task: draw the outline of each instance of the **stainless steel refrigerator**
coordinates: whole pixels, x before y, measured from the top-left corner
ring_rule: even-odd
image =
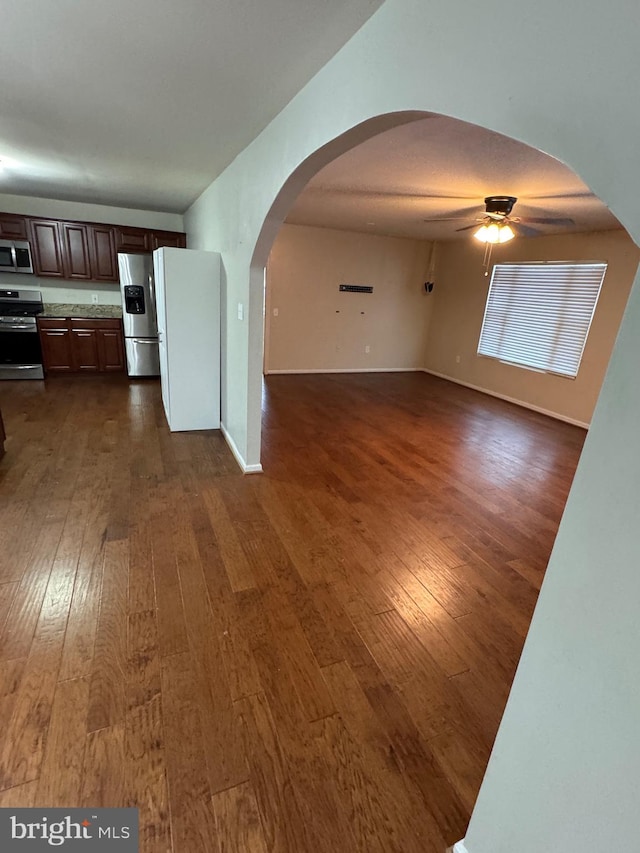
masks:
[[[153,263],[151,254],[128,254],[120,253],[118,256],[127,370],[129,376],[160,376],[160,371]]]

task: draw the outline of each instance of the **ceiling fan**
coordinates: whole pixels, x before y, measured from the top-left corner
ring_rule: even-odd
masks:
[[[515,196],[495,195],[484,198],[485,213],[475,219],[473,223],[455,230],[460,232],[476,228],[475,237],[482,242],[495,244],[509,241],[517,235],[526,236],[537,236],[544,232],[531,225],[552,225],[568,227],[574,224],[574,220],[567,217],[515,217],[510,215],[517,200]],[[459,221],[467,217],[458,217],[424,220],[429,222],[444,221]]]
[[[509,242],[517,235],[526,236],[537,236],[543,232],[531,225],[552,225],[568,227],[574,224],[574,220],[567,217],[529,217],[525,218],[510,216],[514,206],[517,201],[517,197],[502,195],[493,195],[485,198],[485,213],[470,224],[457,229],[458,232],[476,229],[473,236],[485,245],[484,259],[483,263],[484,275],[488,276],[493,245]],[[424,220],[427,221],[459,221],[465,217],[449,217],[451,218]]]

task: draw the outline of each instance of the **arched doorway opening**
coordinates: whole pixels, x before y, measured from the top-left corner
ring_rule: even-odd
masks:
[[[262,305],[263,279],[262,267],[258,267],[257,272],[256,284],[259,290],[260,305]],[[630,287],[632,275],[635,270],[635,266],[637,266],[637,257],[634,261],[632,257],[632,262],[629,268],[630,276],[628,283]],[[465,619],[465,614],[461,612],[454,618]],[[619,306],[620,312],[626,300],[626,294]],[[384,611],[383,609],[379,615],[383,615]],[[605,366],[608,359],[608,357],[605,361]],[[388,626],[390,631],[392,626]],[[441,735],[436,735],[434,736],[438,737]],[[262,316],[262,311],[259,312]]]
[[[264,268],[282,224],[293,233],[298,225],[316,229],[307,239],[326,244],[327,264],[317,255],[305,266],[286,270],[298,289],[307,288],[285,332],[281,319],[274,323],[290,350],[297,345],[299,351],[265,366],[265,372],[314,372],[422,369],[584,426],[589,423],[635,271],[634,246],[610,211],[569,168],[557,160],[515,140],[457,119],[426,113],[394,113],[366,122],[321,148],[299,166],[284,184],[264,223],[254,251],[251,269],[251,342],[260,342],[251,355],[254,440],[260,391],[265,284]],[[482,247],[471,238],[485,211],[484,198],[507,191],[518,199],[511,213],[517,239],[494,250],[494,262],[546,262],[612,256],[606,292],[590,334],[588,366],[570,386],[551,376],[535,377],[475,358],[488,284],[482,277]],[[343,307],[356,303],[336,300],[337,283],[352,276],[363,284],[372,271],[349,256],[333,263],[337,244],[324,239],[329,232],[360,236],[350,249],[341,244],[338,251],[364,254],[367,237],[394,237],[415,245],[412,278],[401,283],[410,296],[394,327],[378,294],[358,303],[369,316],[360,325],[361,340],[346,326],[339,334],[335,324],[347,322]],[[411,354],[372,341],[386,319],[388,337],[397,341],[411,338]],[[438,274],[446,285],[426,300],[423,286],[433,273],[435,255],[439,255]],[[320,355],[308,353],[316,323],[322,324],[326,350]],[[620,237],[613,247],[577,235],[587,232]],[[434,302],[440,310],[437,324],[429,328]],[[316,299],[331,278],[331,296]],[[350,336],[350,352],[338,338],[341,334]],[[450,283],[457,276],[460,293],[456,296]],[[275,320],[271,312],[264,319],[267,330]],[[288,298],[286,288],[281,288],[276,301]],[[382,266],[398,263],[382,257]],[[426,351],[419,354],[421,337]],[[340,354],[326,352],[333,345]]]

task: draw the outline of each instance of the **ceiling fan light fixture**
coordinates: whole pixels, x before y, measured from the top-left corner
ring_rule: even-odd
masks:
[[[508,224],[504,224],[499,230],[499,243],[505,243],[511,240],[516,236],[513,230]]]
[[[492,222],[488,224],[484,224],[474,233],[474,237],[481,242],[495,244],[508,242],[516,236],[513,230],[508,224]]]

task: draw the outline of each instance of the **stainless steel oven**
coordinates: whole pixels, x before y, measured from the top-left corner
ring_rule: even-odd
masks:
[[[41,350],[36,317],[43,309],[40,291],[10,290],[0,290],[0,380],[9,379],[42,379],[44,376]]]

